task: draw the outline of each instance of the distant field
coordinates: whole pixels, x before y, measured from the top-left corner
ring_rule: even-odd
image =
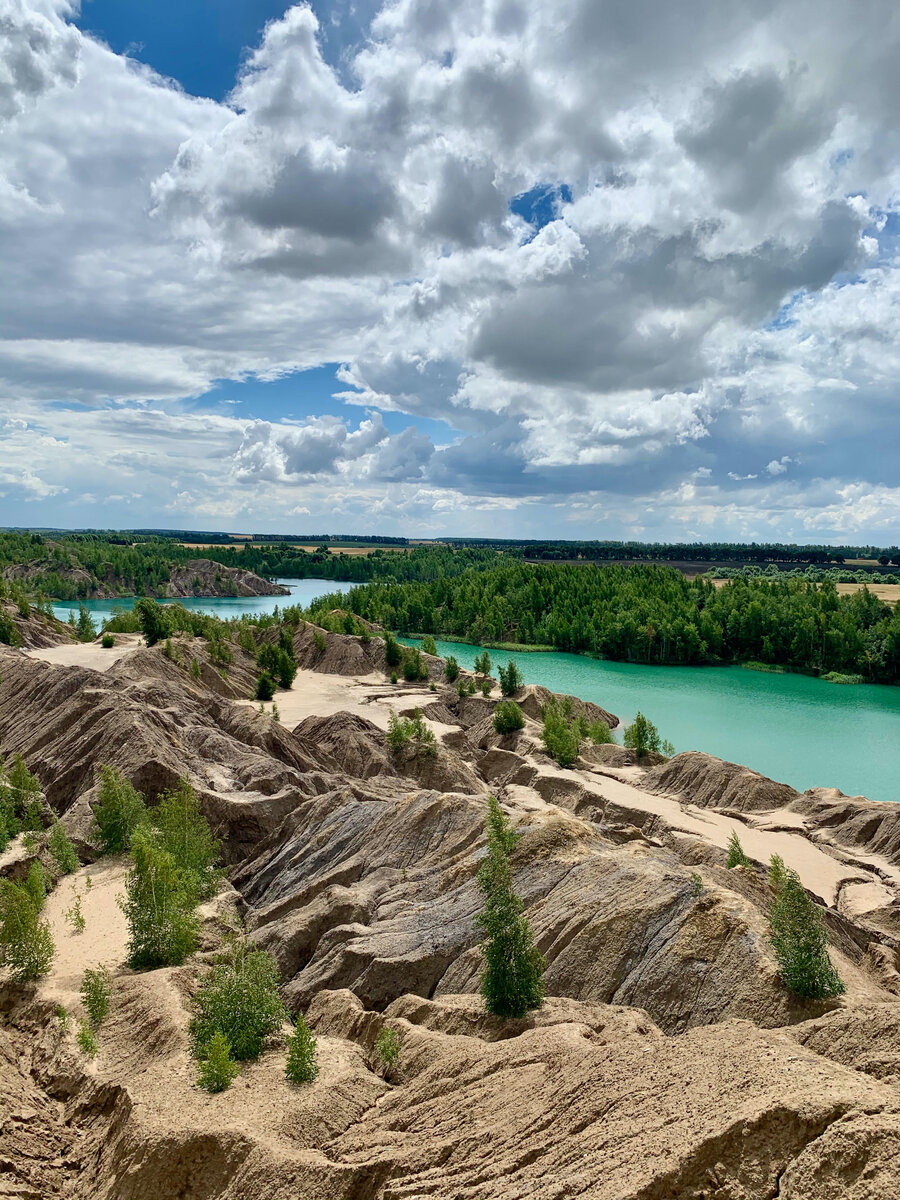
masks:
[[[887,603],[896,604],[900,599],[900,584],[889,584],[871,583],[867,585],[869,591]],[[859,590],[864,585],[851,583],[838,583],[836,587],[839,594],[849,594]]]
[[[329,543],[329,548],[333,554],[341,553],[351,556],[367,556],[377,549],[394,552],[403,551],[409,547],[401,545],[390,545],[339,543]],[[227,544],[214,543],[180,542],[181,547],[192,549],[221,549],[226,548],[245,549],[249,548],[264,549],[269,548],[274,544],[253,542],[241,543],[236,542]],[[292,548],[308,551],[315,551],[322,543],[286,543]]]

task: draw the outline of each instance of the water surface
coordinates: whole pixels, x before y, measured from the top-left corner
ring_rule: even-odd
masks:
[[[802,790],[814,786],[835,786],[850,795],[861,794],[880,801],[900,801],[900,687],[874,685],[842,686],[801,675],[760,673],[737,667],[661,667],[592,660],[578,655],[555,652],[507,654],[490,650],[495,666],[513,657],[526,681],[597,703],[628,723],[640,709],[679,750],[699,750],[745,765]],[[471,668],[482,647],[437,640],[438,654],[453,654],[462,666]]]

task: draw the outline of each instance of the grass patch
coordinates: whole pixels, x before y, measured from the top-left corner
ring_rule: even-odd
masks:
[[[848,685],[856,685],[863,684],[865,681],[863,676],[859,674],[847,674],[833,671],[825,674],[820,677],[824,680],[835,684]]]
[[[780,674],[787,673],[785,667],[774,664],[770,664],[755,660],[748,660],[741,664],[744,669],[768,673],[773,673]]]

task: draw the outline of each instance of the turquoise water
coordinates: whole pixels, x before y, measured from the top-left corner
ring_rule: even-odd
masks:
[[[271,614],[275,608],[293,605],[307,606],[320,596],[334,592],[347,592],[354,584],[314,579],[278,579],[277,582],[290,589],[291,596],[272,596],[241,598],[225,598],[185,599],[178,602],[187,608],[227,619],[244,615]],[[98,628],[112,616],[114,609],[132,609],[137,597],[123,597],[112,600],[108,599],[83,601],[84,607],[91,612]],[[52,606],[55,616],[66,622],[71,611],[78,615],[79,601],[55,601]]]
[[[510,655],[491,650],[494,664],[514,658],[526,681],[597,703],[627,723],[639,708],[679,750],[700,750],[750,767],[801,790],[816,786],[835,786],[850,795],[861,794],[880,801],[900,801],[900,687],[835,685],[803,675],[760,673],[737,667],[655,667],[593,660],[577,655],[553,652]],[[471,668],[482,647],[437,640],[438,654],[453,654],[462,666]]]

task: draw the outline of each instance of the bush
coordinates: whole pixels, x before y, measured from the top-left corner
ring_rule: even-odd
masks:
[[[391,633],[385,633],[384,648],[385,663],[387,667],[394,668],[398,667],[401,663],[403,656],[403,650]]]
[[[43,827],[40,784],[36,777],[29,772],[21,755],[16,755],[10,764],[4,764],[0,757],[0,849],[4,848],[9,839],[24,831],[40,831]]]
[[[490,696],[492,689],[491,683],[489,679],[484,679],[481,683],[480,688],[482,695],[486,698]]]
[[[197,899],[206,899],[215,893],[220,877],[215,868],[221,852],[221,844],[213,837],[208,822],[201,813],[198,798],[187,778],[180,780],[178,787],[164,794],[158,806],[149,813],[152,825],[158,831],[160,847],[171,855],[177,868],[192,881]]]
[[[140,630],[144,635],[147,647],[154,645],[163,638],[167,638],[173,631],[171,616],[164,608],[148,597],[144,597],[137,602],[134,611],[137,617]]]
[[[99,1048],[95,1034],[87,1022],[82,1021],[79,1026],[78,1032],[76,1036],[77,1044],[84,1054],[92,1058],[97,1055]]]
[[[546,752],[563,768],[571,767],[578,757],[582,740],[579,728],[572,718],[572,700],[568,698],[561,702],[554,700],[547,703],[543,710],[543,725],[542,740]]]
[[[102,852],[108,854],[121,853],[129,848],[135,830],[145,815],[146,810],[143,796],[115,769],[105,765],[100,767],[101,779],[97,805],[94,811],[95,824]]]
[[[376,1057],[386,1077],[393,1073],[399,1060],[401,1045],[399,1037],[395,1030],[384,1026],[379,1033],[375,1045],[375,1051]]]
[[[86,968],[83,975],[80,993],[83,1006],[87,1014],[90,1025],[95,1028],[102,1024],[108,1013],[112,991],[112,978],[106,965],[95,968]]]
[[[525,717],[519,705],[514,700],[505,700],[497,704],[493,717],[494,730],[501,735],[506,735],[523,728],[525,724]]]
[[[195,881],[185,877],[176,864],[174,857],[161,846],[158,832],[143,825],[135,831],[132,840],[133,866],[126,879],[124,898],[120,901],[129,926],[128,965],[136,969],[150,969],[163,966],[180,965],[196,947],[198,922],[194,912],[196,896]]]
[[[392,685],[396,685],[398,681],[398,677],[395,671],[390,674],[390,681]]]
[[[823,999],[843,994],[845,987],[830,959],[822,917],[818,906],[805,890],[796,871],[784,868],[783,862],[776,873],[778,880],[775,902],[770,915],[770,938],[778,964],[780,978],[785,987],[799,997],[806,999]]]
[[[114,635],[109,632],[104,632],[101,639],[101,644],[102,648],[107,649],[113,648],[116,644]]]
[[[76,851],[62,824],[57,820],[52,827],[48,839],[48,849],[62,875],[70,874],[79,868],[80,862]]]
[[[491,669],[491,658],[489,653],[486,649],[481,655],[476,656],[474,664],[474,671],[476,675],[489,676]]]
[[[96,626],[89,612],[84,605],[80,604],[76,628],[78,640],[82,642],[91,642],[96,638],[97,634]]]
[[[586,717],[581,716],[575,720],[575,726],[581,739],[590,741],[595,745],[615,743],[608,725],[601,721],[588,721]]]
[[[660,739],[658,729],[641,712],[637,712],[633,723],[625,728],[623,740],[624,745],[635,750],[638,759],[643,758],[647,753],[660,753]]]
[[[426,635],[422,640],[421,649],[423,653],[435,656],[437,656],[437,649],[434,637],[431,635]]]
[[[72,928],[73,934],[79,934],[83,933],[86,926],[86,921],[83,914],[81,906],[81,898],[76,896],[73,904],[65,913],[65,918]]]
[[[199,1061],[197,1081],[199,1086],[210,1093],[217,1093],[227,1089],[239,1071],[239,1066],[233,1059],[228,1038],[218,1030],[210,1038]]]
[[[0,962],[7,966],[13,979],[20,982],[40,978],[49,972],[55,953],[55,949],[48,924],[40,920],[40,910],[27,890],[7,880],[0,880]]]
[[[402,669],[405,680],[411,682],[428,679],[428,670],[419,650],[415,649],[407,649],[403,656]]]
[[[514,697],[524,684],[524,680],[514,661],[510,659],[507,668],[499,667],[498,672],[501,690],[504,697]]]
[[[267,670],[263,670],[258,676],[255,694],[256,699],[264,702],[272,700],[275,693],[276,685],[274,678]]]
[[[319,630],[314,632],[313,639],[315,647],[320,653],[324,653],[326,649],[327,643],[324,633]]]
[[[726,865],[729,870],[738,866],[745,867],[751,867],[750,861],[743,849],[740,840],[736,831],[733,831],[729,840]]]
[[[265,951],[248,949],[246,943],[242,941],[234,944],[227,959],[215,965],[192,999],[193,1015],[190,1026],[192,1052],[198,1059],[203,1057],[210,1042],[217,1033],[224,1034],[230,1044],[231,1054],[236,1061],[258,1058],[266,1040],[278,1031],[288,1015],[280,998],[278,970],[272,957]]]
[[[460,669],[457,661],[454,656],[448,656],[445,661],[444,672],[446,680],[450,683],[456,682],[459,677]]]
[[[316,1040],[311,1033],[302,1014],[298,1014],[293,1031],[287,1041],[287,1058],[285,1072],[289,1081],[299,1084],[312,1082],[318,1076],[319,1070],[316,1060]]]
[[[43,908],[49,888],[49,880],[40,862],[34,861],[31,865],[22,886],[39,911]]]
[[[199,661],[196,656],[192,657],[189,670],[192,677],[196,679],[201,678],[201,666]]]
[[[487,855],[478,870],[477,885],[484,899],[484,907],[475,919],[488,936],[482,947],[484,962],[480,989],[488,1011],[502,1017],[522,1017],[530,1010],[540,1006],[544,997],[543,974],[546,964],[534,944],[532,931],[524,914],[522,902],[513,889],[509,856],[515,841],[515,836],[495,797],[490,796],[486,824],[488,840]]]
[[[408,745],[417,757],[422,756],[427,757],[436,754],[436,739],[434,733],[426,724],[421,710],[416,707],[411,718],[402,718],[392,711],[389,718],[388,730],[386,735],[387,745],[394,756],[399,756]]]

